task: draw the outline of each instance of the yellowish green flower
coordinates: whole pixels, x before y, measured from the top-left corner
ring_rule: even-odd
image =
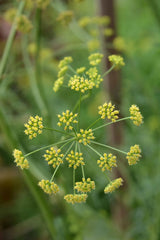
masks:
[[[86,181],[83,177],[81,182],[76,182],[74,189],[78,191],[79,192],[85,193],[90,192],[95,189],[95,183],[93,180],[92,182],[90,178],[86,178],[88,179]]]
[[[92,54],[88,57],[90,65],[94,66],[100,64],[102,60],[103,56],[103,54],[98,53],[94,53]]]
[[[45,160],[49,163],[48,164],[53,166],[53,168],[55,168],[59,165],[63,163],[63,160],[64,154],[61,153],[61,149],[56,149],[53,147],[52,147],[48,150],[46,150],[46,154],[44,154],[44,156]]]
[[[16,16],[17,10],[16,8],[9,8],[4,14],[4,16],[5,20],[9,22],[9,23],[13,23],[14,20]]]
[[[57,19],[57,21],[61,22],[63,25],[67,25],[72,21],[74,16],[73,11],[68,10],[68,11],[61,12]]]
[[[20,150],[16,149],[14,149],[13,154],[13,155],[15,159],[14,161],[16,164],[18,166],[22,169],[28,169],[29,168],[29,164],[27,158],[26,160],[23,154]]]
[[[30,21],[25,15],[20,15],[22,16],[17,17],[16,22],[17,20],[17,28],[20,32],[25,33],[26,33],[30,32],[33,27],[31,22]]]
[[[45,179],[41,180],[38,184],[43,190],[45,193],[50,194],[54,194],[52,193],[56,194],[59,190],[59,189],[58,185],[53,182],[48,181],[50,180],[43,180]]]
[[[105,119],[106,118],[112,121],[113,122],[115,122],[118,118],[119,111],[117,110],[115,110],[115,105],[111,105],[113,104],[111,102],[107,103],[105,102],[103,105],[98,107],[99,112],[98,112],[101,116],[102,119]]]
[[[91,52],[95,51],[100,49],[100,41],[98,39],[94,39],[87,42],[88,51],[89,50]]]
[[[73,126],[71,125],[78,123],[77,119],[76,119],[78,114],[76,114],[78,113],[74,114],[68,110],[65,111],[67,112],[63,112],[61,116],[60,114],[58,115],[59,121],[57,124],[59,126],[65,125],[64,126],[64,130],[68,130],[66,129],[72,130],[73,128]]]
[[[92,140],[96,137],[93,136],[93,132],[92,129],[84,130],[85,129],[80,129],[80,131],[81,132],[77,133],[77,138],[79,142],[80,143],[84,143],[82,144],[86,145],[91,142],[89,141]]]
[[[50,3],[50,0],[34,0],[38,8],[45,9],[47,8]]]
[[[71,152],[67,155],[66,160],[67,160],[69,164],[69,168],[70,167],[74,166],[72,167],[75,169],[81,165],[85,165],[84,161],[82,160],[84,160],[82,156],[82,153],[76,152],[75,153],[72,149]]]
[[[113,167],[117,167],[116,160],[116,156],[115,156],[110,153],[108,154],[104,153],[102,158],[101,156],[99,161],[98,159],[97,162],[97,163],[102,170],[103,173],[105,170],[107,170],[111,171]]]
[[[143,117],[140,111],[138,106],[134,105],[132,105],[129,110],[130,112],[130,118],[136,126],[138,126],[142,124],[143,122]]]
[[[58,68],[60,69],[69,64],[73,61],[72,57],[70,56],[66,57],[63,58],[65,59],[62,59],[59,63]]]
[[[105,26],[109,24],[110,22],[110,17],[108,16],[96,16],[98,17],[94,17],[92,21],[92,22],[97,24],[101,26]]]
[[[67,71],[68,70],[68,66],[65,66],[61,68],[58,73],[58,78],[63,77]]]
[[[87,16],[82,18],[81,18],[78,23],[79,23],[80,26],[84,28],[85,27],[91,23],[91,18]]]
[[[109,61],[113,64],[111,65],[115,65],[116,68],[120,68],[120,67],[125,65],[124,61],[122,57],[118,55],[111,55],[108,57]]]
[[[105,194],[110,193],[111,193],[120,187],[123,183],[123,179],[122,178],[118,178],[112,181],[105,187],[104,192]]]
[[[137,163],[138,162],[140,157],[141,157],[141,148],[140,150],[139,145],[136,144],[136,145],[130,147],[130,151],[127,153],[127,157],[126,157],[128,161],[129,166],[130,165],[133,165]]]
[[[88,90],[92,89],[93,88],[95,84],[87,78],[81,77],[77,75],[75,75],[69,79],[68,86],[71,87],[72,90],[79,91],[83,93],[84,93]]]
[[[81,67],[76,70],[77,74],[81,74],[85,72],[86,68],[87,67]]]
[[[112,36],[114,32],[112,28],[105,28],[103,31],[104,36],[108,37]]]
[[[98,88],[100,84],[103,80],[103,79],[99,73],[98,75],[98,71],[96,67],[94,67],[90,68],[87,72],[86,70],[86,74],[89,76],[90,83],[91,81],[93,85],[97,88]]]
[[[115,38],[114,37],[113,44],[114,48],[118,51],[124,51],[126,48],[126,44],[123,38],[119,36]]]
[[[30,117],[27,124],[23,125],[26,127],[26,130],[24,131],[26,135],[29,135],[29,139],[32,139],[36,137],[38,135],[36,134],[41,134],[42,132],[42,130],[44,127],[42,123],[42,118],[38,116],[32,117],[31,115]]]
[[[72,203],[73,204],[78,203],[82,203],[86,202],[87,196],[88,198],[87,194],[73,194],[75,195],[71,194],[68,194],[64,196],[64,200],[65,199],[67,203]]]
[[[59,77],[54,83],[53,87],[53,91],[56,92],[58,91],[61,86],[62,86],[64,81],[64,77]]]

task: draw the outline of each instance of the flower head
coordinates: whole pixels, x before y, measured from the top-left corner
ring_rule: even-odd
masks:
[[[25,15],[20,15],[22,16],[17,17],[16,22],[17,20],[17,28],[20,32],[25,33],[26,33],[30,32],[33,26],[32,25],[30,21]]]
[[[42,118],[38,116],[33,117],[31,115],[28,121],[28,124],[23,125],[26,127],[26,130],[24,131],[26,135],[29,135],[29,139],[35,138],[38,135],[36,134],[41,134],[42,132],[43,126],[42,122]]]
[[[141,157],[141,148],[140,150],[139,145],[135,145],[130,147],[130,151],[127,153],[127,157],[126,157],[128,161],[128,163],[129,165],[133,165],[137,163],[138,162],[140,157]]]
[[[47,6],[48,8],[49,3],[50,5],[50,0],[35,0],[35,2],[38,8],[45,9]]]
[[[81,132],[77,133],[77,136],[79,143],[84,143],[82,144],[86,145],[91,142],[89,141],[92,140],[96,137],[93,136],[93,132],[92,129],[84,130],[85,129],[80,129],[80,131]]]
[[[102,158],[101,156],[100,159],[101,160],[97,160],[97,164],[98,164],[101,169],[102,167],[102,171],[103,173],[106,169],[107,170],[111,171],[113,167],[117,167],[116,160],[116,156],[115,156],[110,153],[108,154],[104,153]]]
[[[103,80],[103,79],[99,73],[98,75],[98,71],[96,67],[94,67],[90,68],[87,72],[86,70],[86,74],[89,76],[89,80],[93,83],[96,88],[98,88],[100,84]]]
[[[118,68],[125,65],[124,61],[122,57],[118,55],[110,55],[108,58],[111,63],[117,67],[115,68]]]
[[[44,154],[44,157],[47,162],[48,162],[48,164],[53,166],[53,168],[57,168],[55,167],[63,163],[63,158],[64,154],[59,153],[61,152],[61,149],[57,149],[57,150],[52,147],[48,150],[46,150],[46,154]]]
[[[68,130],[66,129],[72,130],[73,128],[73,126],[71,125],[78,123],[78,121],[76,119],[78,114],[76,114],[78,113],[74,114],[68,110],[65,111],[67,112],[63,112],[61,116],[60,114],[58,115],[59,121],[57,124],[59,126],[65,125],[64,126],[64,130]]]
[[[98,107],[99,111],[98,113],[100,114],[102,119],[103,119],[107,118],[113,122],[115,122],[118,118],[119,111],[117,110],[115,110],[115,105],[111,105],[113,104],[110,102],[109,103],[105,103],[101,106]]]
[[[118,178],[112,181],[105,187],[104,192],[105,194],[110,193],[111,193],[121,186],[123,182],[123,179],[122,178]]]
[[[139,107],[135,105],[132,105],[129,110],[130,112],[130,118],[136,126],[138,126],[142,124],[143,122],[143,117],[140,112]]]
[[[70,167],[74,166],[72,167],[75,169],[81,165],[85,165],[84,161],[82,160],[84,160],[82,156],[82,153],[76,152],[75,153],[72,149],[71,152],[67,155],[66,160],[67,160],[69,164],[69,168]]]
[[[59,63],[58,68],[60,69],[64,67],[65,66],[66,66],[72,62],[73,60],[71,56],[67,56],[69,57],[64,57],[64,59],[62,59]]]
[[[56,194],[59,190],[59,189],[58,185],[53,182],[48,181],[50,180],[43,180],[45,179],[41,180],[38,184],[43,190],[45,193],[50,194],[54,194],[52,193]]]
[[[63,25],[68,25],[72,20],[74,16],[73,11],[67,10],[69,11],[65,11],[61,12],[57,19],[57,21],[61,22]]]
[[[100,41],[97,39],[93,39],[87,42],[87,46],[90,52],[92,52],[96,50],[99,50],[100,46]]]
[[[88,198],[87,194],[73,194],[75,195],[71,194],[68,194],[64,196],[64,199],[69,203],[73,203],[71,204],[86,202],[87,196]]]
[[[98,53],[94,53],[92,54],[88,57],[90,65],[94,66],[99,64],[100,63],[101,63],[103,56],[103,54]]]
[[[93,88],[95,84],[87,78],[79,76],[80,75],[73,75],[75,76],[71,77],[68,83],[68,86],[71,87],[72,90],[79,91],[83,93]]]
[[[81,67],[76,70],[77,74],[81,74],[84,73],[85,69],[86,71],[86,67]]]
[[[76,182],[74,189],[75,189],[79,192],[85,193],[90,192],[95,189],[95,183],[93,180],[92,182],[90,178],[86,178],[88,179],[86,181],[83,177],[81,182]]]
[[[16,164],[18,166],[22,169],[28,169],[29,168],[29,164],[27,158],[26,160],[23,154],[20,150],[16,149],[13,151],[13,155],[15,159],[14,161]]]
[[[56,92],[58,91],[61,86],[62,84],[63,86],[64,78],[65,77],[59,77],[54,83],[53,87],[53,91]]]
[[[4,14],[4,16],[5,20],[9,22],[10,23],[12,23],[14,21],[16,14],[17,11],[16,8],[9,8]]]

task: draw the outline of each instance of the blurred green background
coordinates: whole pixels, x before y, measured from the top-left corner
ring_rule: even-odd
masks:
[[[60,194],[55,197],[44,196],[50,204],[52,213],[56,240],[70,239],[77,240],[122,240],[160,240],[160,113],[160,76],[159,72],[160,66],[160,2],[155,0],[141,1],[116,0],[115,5],[117,35],[123,38],[124,48],[121,53],[125,60],[126,64],[121,73],[121,113],[127,116],[130,105],[135,103],[139,106],[144,118],[144,124],[138,128],[127,122],[123,127],[123,144],[121,148],[127,150],[131,145],[138,144],[142,147],[142,159],[138,164],[132,167],[124,166],[119,166],[125,178],[127,187],[123,188],[111,195],[104,195],[105,178],[101,172],[96,166],[95,156],[90,152],[84,152],[87,158],[86,175],[90,176],[96,183],[96,190],[90,195],[86,204],[71,206],[65,203],[63,199],[64,193],[71,191],[72,185],[71,171],[64,165],[57,175],[56,179],[62,190]],[[39,240],[50,239],[48,232],[34,198],[28,188],[20,171],[15,166],[12,155],[13,147],[13,142],[20,143],[25,152],[31,151],[38,147],[49,144],[59,139],[59,134],[48,133],[32,141],[28,141],[27,136],[24,135],[24,124],[30,115],[42,114],[33,96],[29,70],[33,70],[35,63],[33,53],[29,55],[31,66],[26,67],[27,63],[23,60],[28,51],[28,45],[35,42],[36,27],[35,18],[35,12],[26,11],[34,26],[30,34],[26,35],[17,33],[8,61],[6,70],[1,82],[0,93],[0,211],[0,239],[8,240],[12,239],[21,240],[30,239]],[[43,93],[47,110],[45,117],[46,122],[51,126],[55,126],[57,122],[57,114],[66,109],[72,109],[77,99],[77,94],[65,88],[55,94],[52,90],[53,84],[57,76],[57,65],[59,60],[66,56],[71,55],[74,59],[73,67],[86,65],[88,56],[90,52],[87,47],[86,41],[93,38],[76,25],[78,20],[84,16],[94,16],[98,13],[97,8],[101,1],[85,0],[81,3],[73,3],[73,1],[52,1],[54,6],[50,7],[42,13],[42,19],[41,46],[43,50],[41,60],[41,72],[43,88]],[[103,88],[93,93],[91,97],[84,102],[81,114],[81,126],[86,127],[96,119],[97,106],[107,98],[109,94]],[[5,10],[17,6],[17,1],[0,1],[1,16],[0,21],[0,51],[2,55],[10,26],[4,19]],[[38,154],[29,159],[33,164],[32,173],[38,178],[51,177],[51,170],[42,159],[41,154]],[[64,7],[74,12],[74,21],[69,25],[63,25],[55,20]],[[107,132],[99,131],[96,137],[102,142],[108,139]],[[122,203],[124,212],[119,213]],[[7,133],[11,127],[12,134]]]

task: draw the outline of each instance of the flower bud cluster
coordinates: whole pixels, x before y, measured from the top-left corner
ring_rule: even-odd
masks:
[[[140,112],[139,107],[135,105],[132,105],[129,110],[130,112],[130,118],[136,126],[138,126],[142,124],[143,122],[143,117]]]
[[[111,171],[113,167],[117,167],[116,160],[116,156],[115,156],[110,153],[108,154],[104,153],[102,158],[101,156],[100,159],[101,160],[97,160],[97,164],[98,164],[101,169],[102,167],[102,171],[103,173],[106,169],[107,170]]]
[[[68,25],[72,20],[74,16],[73,11],[67,10],[69,11],[65,11],[61,12],[57,19],[57,21],[58,21],[64,25]]]
[[[103,56],[103,54],[98,53],[94,53],[92,54],[88,57],[90,65],[95,66],[101,63]]]
[[[75,169],[81,165],[85,165],[84,161],[82,160],[84,160],[82,156],[82,153],[76,152],[75,153],[72,149],[71,152],[67,155],[66,160],[67,160],[69,164],[69,168],[70,167],[74,166],[72,167]]]
[[[43,180],[45,179],[41,180],[38,184],[43,190],[45,193],[50,194],[54,194],[52,193],[56,194],[59,190],[59,189],[58,185],[53,182],[48,181],[50,180]]]
[[[115,67],[118,68],[125,65],[124,61],[122,57],[118,55],[110,55],[108,58],[109,60],[112,64],[113,65],[117,66]]]
[[[56,92],[58,91],[61,86],[62,86],[64,81],[64,77],[59,77],[54,83],[53,87],[53,91]]]
[[[140,157],[141,157],[141,148],[140,150],[139,145],[136,144],[136,145],[130,147],[130,151],[127,153],[127,157],[126,157],[128,161],[129,166],[130,165],[133,165],[137,163],[138,162]]]
[[[89,141],[92,140],[96,137],[93,136],[93,132],[92,129],[84,130],[85,129],[80,129],[80,131],[81,132],[77,133],[77,136],[79,143],[84,143],[82,144],[86,145],[91,142]]]
[[[95,87],[98,88],[100,84],[103,80],[103,79],[99,73],[98,75],[98,71],[96,67],[92,67],[94,68],[90,68],[86,73],[89,77],[90,81],[93,82]]]
[[[25,33],[26,33],[30,32],[33,26],[32,25],[30,21],[25,15],[20,15],[22,16],[17,17],[16,21],[17,23],[17,28],[20,32]]]
[[[26,157],[24,157],[22,152],[20,150],[16,149],[13,151],[13,155],[15,159],[15,161],[14,161],[16,164],[18,166],[22,169],[28,169],[29,168],[29,164],[27,159],[24,158]]]
[[[71,87],[72,90],[79,91],[83,93],[87,91],[88,90],[92,89],[94,87],[94,83],[90,80],[87,78],[82,77],[78,75],[75,75],[69,79],[68,86]]]
[[[68,194],[64,196],[64,198],[67,202],[68,203],[72,203],[73,204],[78,203],[82,203],[86,202],[87,196],[88,198],[87,194],[73,194],[75,195],[71,194]]]
[[[105,187],[104,192],[105,194],[110,193],[111,193],[121,186],[123,182],[123,179],[122,178],[118,178],[112,181]]]
[[[57,168],[55,167],[63,163],[63,160],[64,154],[60,154],[61,150],[62,149],[54,149],[54,147],[52,147],[48,150],[46,150],[46,154],[44,154],[44,156],[45,160],[49,163],[48,164],[53,166],[53,168]]]
[[[73,128],[72,124],[75,124],[79,122],[76,120],[77,115],[79,114],[75,113],[77,114],[74,114],[68,110],[65,111],[67,112],[63,112],[61,116],[60,114],[58,115],[59,121],[57,124],[59,126],[65,125],[64,128],[64,130],[68,130],[66,129],[72,130]]]
[[[105,102],[103,105],[98,107],[99,111],[98,113],[100,114],[102,119],[105,119],[106,117],[113,122],[115,122],[118,118],[119,111],[117,110],[115,110],[115,105],[111,105],[113,104],[111,102],[107,103]]]
[[[85,193],[90,192],[95,189],[95,183],[93,180],[92,182],[90,178],[86,178],[88,179],[86,181],[83,177],[81,182],[76,182],[74,189],[78,191],[79,192]]]
[[[28,124],[24,124],[24,125],[26,128],[26,130],[24,131],[26,135],[29,135],[29,139],[32,139],[36,137],[38,135],[36,134],[41,134],[42,132],[43,126],[42,122],[42,118],[38,116],[32,117],[31,115],[28,121]]]

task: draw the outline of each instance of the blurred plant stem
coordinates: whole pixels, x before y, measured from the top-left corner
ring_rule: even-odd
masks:
[[[157,21],[160,28],[160,4],[158,4],[159,3],[159,0],[158,3],[157,2],[156,0],[147,0],[149,5],[150,5],[150,6]]]
[[[14,23],[13,21],[12,27],[10,31],[10,33],[6,43],[4,51],[2,57],[0,65],[0,80],[2,79],[3,73],[4,73],[7,62],[10,52],[12,45],[16,32],[16,26],[17,28],[16,20],[18,16],[20,16],[24,9],[25,3],[25,1],[20,1],[17,12],[15,18]]]

